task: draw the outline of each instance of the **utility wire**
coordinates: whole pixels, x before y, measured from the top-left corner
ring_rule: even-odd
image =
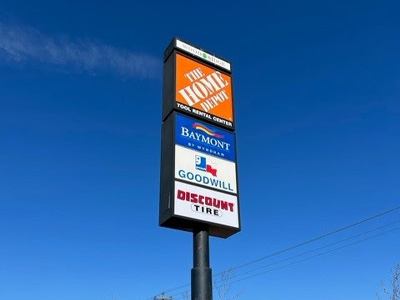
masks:
[[[361,240],[350,243],[333,249],[323,252],[314,255],[301,260],[296,261],[280,267],[275,268],[265,271],[254,274],[241,278],[237,279],[231,282],[234,283],[239,282],[250,278],[265,274],[266,273],[285,268],[299,263],[307,261],[314,258],[318,257],[335,252],[336,251],[356,245],[366,241],[369,240],[382,236],[395,231],[400,230],[400,227],[397,227],[372,236],[370,237],[365,238]]]
[[[267,265],[259,266],[245,272],[236,275],[232,275],[230,278],[232,279],[238,277],[248,274],[250,274],[258,270],[267,268],[280,263],[309,254],[310,253],[316,252],[348,241],[356,239],[360,237],[383,229],[392,226],[392,225],[400,223],[400,220],[398,220],[375,228],[346,238],[327,244],[323,246],[302,252],[296,255],[291,256],[268,264]],[[214,283],[218,284],[218,280]],[[229,272],[232,269],[228,269]]]
[[[232,267],[227,270],[233,271],[255,264],[265,260],[269,258],[274,257],[293,250],[301,247],[315,242],[336,234],[350,229],[373,220],[377,219],[394,212],[400,210],[400,206],[395,207],[382,212],[368,217],[361,220],[345,226],[338,228],[326,233],[307,240],[293,245],[283,249],[273,252],[269,254],[239,265]],[[173,288],[167,289],[162,292],[168,293],[188,287],[191,284],[185,284]],[[215,274],[214,276],[218,276],[226,272],[226,270]],[[153,299],[152,297],[148,299]]]
[[[398,210],[400,210],[400,206],[393,208],[377,214],[366,218],[357,222],[339,228],[311,239],[305,241],[286,248],[261,257],[243,264],[239,265],[235,267],[231,268],[231,270],[236,270],[259,262],[271,257],[276,256],[281,254],[295,249],[304,246],[333,235],[342,232],[370,221],[384,216]]]
[[[275,271],[283,269],[309,260],[341,250],[355,245],[387,234],[395,231],[400,230],[400,227],[395,227],[397,228],[390,229],[366,238],[350,243],[341,246],[336,248],[332,249],[307,257],[303,259],[292,262],[285,265],[273,268],[260,272],[243,277],[246,273],[240,275],[238,279],[232,281],[231,280],[229,284],[237,283],[246,280],[269,273]],[[172,295],[173,297],[181,296],[186,292],[180,292]],[[223,286],[223,284],[217,285],[212,288],[217,289]],[[304,255],[304,252],[302,254],[290,257],[290,259]],[[271,264],[271,266],[278,263],[282,262],[289,259],[285,259],[275,263]],[[312,250],[314,252],[318,249],[326,248],[325,246],[323,247]],[[229,279],[236,278],[234,277],[229,277]],[[397,221],[393,223],[398,223]]]

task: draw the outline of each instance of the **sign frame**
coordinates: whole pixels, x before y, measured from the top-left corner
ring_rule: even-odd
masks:
[[[191,116],[173,111],[163,123],[162,130],[161,176],[160,185],[161,183],[160,195],[159,218],[159,226],[166,227],[188,231],[192,231],[200,226],[206,226],[209,231],[210,235],[219,237],[226,238],[240,231],[241,231],[240,199],[239,188],[238,168],[236,147],[236,135],[223,128],[218,129],[233,134],[234,146],[234,157],[236,177],[236,193],[223,192],[213,187],[205,187],[200,184],[188,182],[175,177],[175,152],[176,138],[176,122],[177,116],[183,116],[201,122],[203,122]],[[237,198],[237,209],[238,227],[235,227],[193,218],[186,217],[179,215],[175,215],[175,182],[181,182],[192,186],[196,186],[204,189],[229,195],[235,195]]]

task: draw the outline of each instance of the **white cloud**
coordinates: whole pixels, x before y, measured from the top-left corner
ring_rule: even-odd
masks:
[[[6,58],[15,63],[34,62],[38,62],[61,66],[72,67],[91,72],[104,71],[110,71],[124,76],[128,76],[144,78],[153,78],[158,77],[161,69],[161,60],[155,57],[145,54],[141,54],[99,43],[79,41],[75,41],[65,38],[55,38],[47,36],[32,28],[26,27],[6,25],[0,22],[0,57]]]

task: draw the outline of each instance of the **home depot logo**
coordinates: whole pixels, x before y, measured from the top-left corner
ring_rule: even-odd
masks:
[[[210,113],[221,118],[232,121],[233,112],[232,107],[231,77],[227,75],[191,59],[190,59],[178,54],[177,57],[177,73],[176,78],[177,82],[176,91],[176,100],[181,103],[197,109],[207,113]]]

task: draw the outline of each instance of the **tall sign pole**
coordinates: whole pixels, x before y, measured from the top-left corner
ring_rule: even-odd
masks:
[[[164,55],[162,138],[160,204],[159,222],[160,226],[193,232],[193,240],[192,300],[212,300],[212,275],[209,256],[209,236],[226,238],[240,231],[239,195],[237,169],[236,142],[231,64],[223,59],[175,38],[166,49]]]
[[[191,281],[192,299],[201,300],[205,300],[212,299],[212,271],[210,267],[209,258],[209,232],[205,229],[195,229],[193,232],[193,266],[191,274]]]

